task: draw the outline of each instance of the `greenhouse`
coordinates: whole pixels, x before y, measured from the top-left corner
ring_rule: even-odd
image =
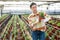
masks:
[[[45,40],[60,40],[60,0],[0,0],[0,40],[33,40],[32,35],[32,31],[29,24],[28,18],[31,13],[32,13],[32,10],[30,8],[30,4],[33,2],[37,4],[37,11],[40,12],[44,12],[50,16],[48,16],[47,17],[51,16],[50,17],[52,18],[45,23],[46,27],[45,36]],[[41,19],[43,18],[39,18],[39,20]],[[39,40],[38,38],[37,40]],[[39,15],[40,15],[40,14],[39,13]],[[43,15],[43,14],[42,13],[42,15]],[[32,18],[32,20],[33,20],[33,19]],[[36,38],[36,37],[35,36],[35,38]]]

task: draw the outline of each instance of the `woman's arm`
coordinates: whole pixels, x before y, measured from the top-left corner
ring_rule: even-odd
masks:
[[[45,21],[45,23],[49,21],[51,18],[51,16],[45,13],[44,12],[45,16],[44,23]]]
[[[35,31],[36,29],[36,27],[34,27],[34,23],[32,23],[32,20],[28,17],[29,26],[31,29],[31,30]]]

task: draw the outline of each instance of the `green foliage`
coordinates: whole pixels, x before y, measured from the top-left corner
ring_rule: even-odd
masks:
[[[60,22],[56,24],[58,25],[56,26],[60,26]]]
[[[43,17],[44,17],[44,12],[39,12],[40,16]]]
[[[51,20],[48,22],[54,24],[55,22],[55,20]]]

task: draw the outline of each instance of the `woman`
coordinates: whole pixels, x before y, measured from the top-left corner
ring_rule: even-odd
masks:
[[[30,8],[32,10],[32,14],[29,15],[28,20],[30,27],[32,31],[32,39],[35,40],[45,40],[45,34],[46,26],[44,20],[45,22],[45,18],[44,18],[46,15],[47,14],[43,13],[44,15],[44,17],[42,17],[39,15],[39,12],[37,12],[37,7],[36,3],[31,3]],[[47,21],[48,21],[48,20],[47,19]]]

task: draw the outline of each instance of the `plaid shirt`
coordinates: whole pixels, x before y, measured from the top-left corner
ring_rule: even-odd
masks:
[[[44,15],[45,19],[42,19],[39,23],[39,11],[37,14],[33,14],[33,13],[29,15],[28,19],[29,23],[29,25],[37,28],[44,27],[46,26],[45,23],[46,22],[50,19],[50,16],[49,16],[44,13]],[[36,22],[37,24],[34,26],[33,26]],[[45,31],[46,29],[42,30],[40,31]]]

